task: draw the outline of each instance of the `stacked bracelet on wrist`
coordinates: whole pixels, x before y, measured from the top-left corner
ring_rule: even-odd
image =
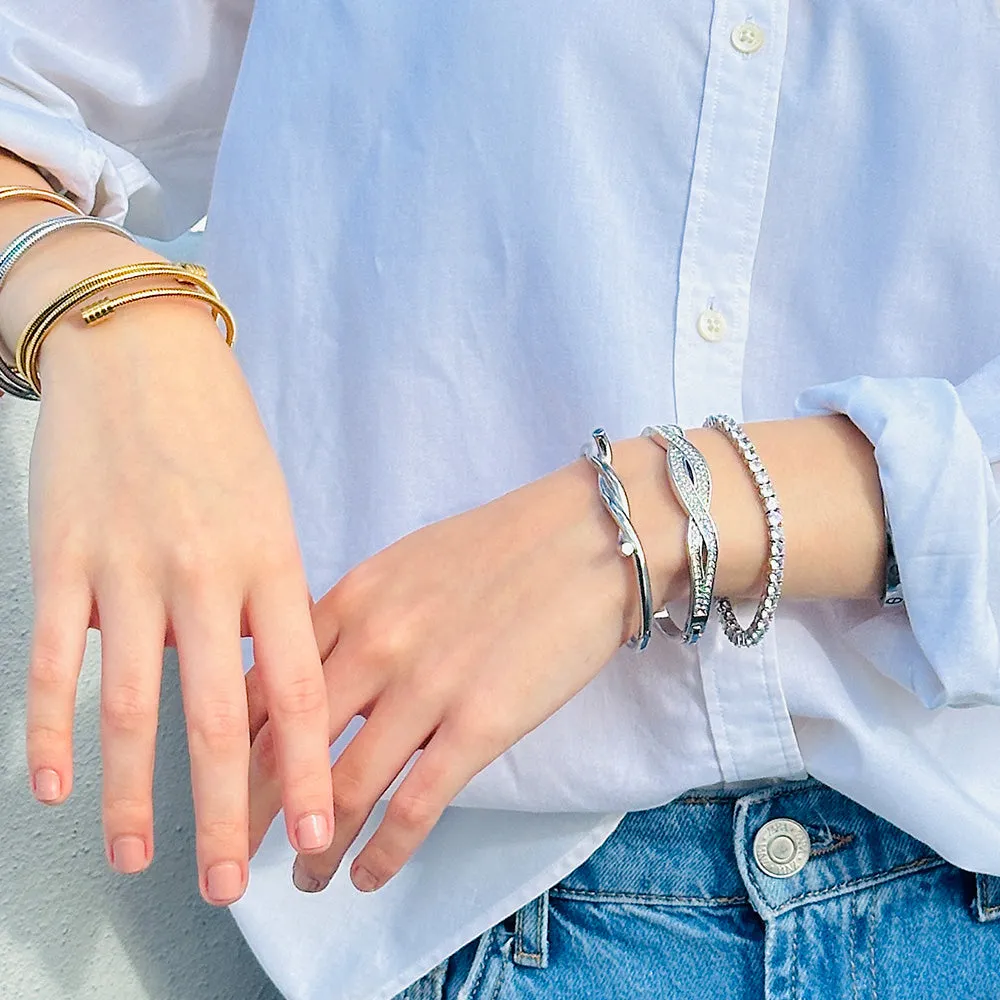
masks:
[[[28,381],[39,399],[41,391],[38,363],[41,347],[56,322],[74,307],[83,305],[94,294],[141,277],[168,277],[177,281],[177,287],[145,289],[127,294],[112,300],[103,299],[82,310],[82,318],[88,326],[108,317],[120,306],[138,300],[162,297],[181,297],[198,299],[210,305],[215,318],[223,318],[226,329],[226,343],[231,346],[235,337],[235,325],[232,315],[218,297],[216,290],[206,278],[204,269],[197,265],[182,263],[151,262],[126,265],[99,273],[74,285],[39,313],[26,328],[19,339],[15,353],[15,362],[22,377]]]
[[[234,317],[221,300],[202,267],[194,264],[158,261],[137,263],[102,271],[75,284],[38,313],[21,334],[16,347],[12,367],[0,356],[0,390],[25,399],[40,399],[41,387],[38,365],[42,345],[56,323],[74,308],[80,308],[84,324],[91,326],[109,317],[120,307],[138,301],[168,298],[194,299],[208,305],[215,320],[222,320],[227,345],[232,346],[236,333]],[[103,229],[132,240],[132,236],[120,227],[108,221],[84,216],[72,202],[52,192],[20,187],[0,187],[0,200],[16,198],[38,200],[57,205],[76,214],[51,219],[35,224],[17,237],[0,253],[0,291],[12,268],[28,251],[53,233],[74,226],[86,226]],[[170,286],[138,289],[112,298],[91,299],[97,294],[134,280],[151,277],[170,279]]]
[[[88,216],[72,215],[47,219],[30,227],[13,240],[0,254],[0,289],[1,291],[10,272],[20,259],[38,243],[55,233],[67,228],[80,227],[104,230],[134,242],[134,237],[123,228],[107,220]]]
[[[667,470],[672,490],[688,518],[686,544],[690,583],[688,614],[683,629],[673,622],[665,608],[653,615],[651,584],[642,545],[632,524],[625,488],[611,466],[611,445],[603,430],[597,430],[582,452],[598,470],[598,485],[603,502],[617,525],[620,552],[635,560],[642,613],[642,625],[628,645],[642,649],[648,644],[652,619],[666,635],[694,645],[704,632],[710,615],[719,552],[718,532],[710,514],[712,486],[708,464],[699,450],[686,438],[680,427],[673,425],[653,425],[642,432],[666,452]],[[767,470],[742,427],[731,416],[710,416],[703,425],[724,433],[742,456],[761,500],[768,531],[768,555],[766,587],[750,625],[744,629],[738,622],[730,599],[718,597],[717,605],[725,636],[736,646],[745,647],[759,644],[770,627],[780,598],[785,552],[781,509]]]
[[[679,638],[686,644],[695,644],[704,632],[710,615],[718,556],[718,532],[709,512],[712,487],[708,465],[700,451],[686,439],[682,429],[675,425],[657,425],[644,428],[643,433],[666,451],[668,477],[675,496],[688,516],[686,543],[690,581],[690,591],[687,620],[683,629],[678,628],[665,608],[654,615],[658,627],[671,638]]]
[[[628,640],[628,646],[642,650],[648,644],[651,633],[653,610],[651,584],[644,552],[638,536],[631,522],[629,503],[624,487],[612,466],[612,451],[610,442],[604,430],[599,428],[593,432],[591,440],[582,448],[582,455],[588,459],[597,471],[599,492],[602,500],[618,529],[618,545],[621,556],[633,559],[636,571],[640,599],[641,621],[638,632]]]
[[[54,192],[22,186],[2,186],[0,190],[0,201],[17,200],[39,201],[57,206],[71,213],[71,218],[80,218],[84,215],[77,206],[66,198]],[[36,398],[30,386],[15,372],[6,359],[2,340],[0,340],[0,391],[25,399]],[[19,237],[3,253],[4,258],[21,237]]]
[[[724,597],[718,599],[718,607],[725,634],[737,646],[753,646],[761,641],[771,624],[780,598],[783,575],[785,548],[781,508],[768,473],[753,444],[740,425],[731,417],[724,415],[714,415],[705,419],[704,426],[722,432],[739,452],[753,480],[763,508],[767,526],[769,551],[765,589],[750,625],[745,630],[738,622],[730,600]]]

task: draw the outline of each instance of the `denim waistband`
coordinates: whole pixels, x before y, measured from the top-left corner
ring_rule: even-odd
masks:
[[[553,896],[638,904],[705,906],[749,904],[766,918],[825,897],[839,895],[948,863],[928,846],[813,777],[802,780],[770,779],[694,789],[663,807],[627,815],[614,835],[589,860],[552,889]],[[801,870],[788,877],[774,877],[760,868],[754,858],[753,841],[758,830],[772,819],[792,819],[805,828],[811,841],[809,856]]]

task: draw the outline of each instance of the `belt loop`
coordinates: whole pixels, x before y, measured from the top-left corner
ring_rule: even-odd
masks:
[[[518,910],[515,919],[513,958],[515,964],[535,968],[547,968],[548,962],[548,890]]]
[[[980,922],[988,922],[1000,919],[1000,876],[989,875],[976,873],[976,899],[973,909],[976,920]]]

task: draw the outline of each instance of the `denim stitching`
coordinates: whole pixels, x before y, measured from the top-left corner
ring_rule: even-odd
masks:
[[[736,801],[731,797],[690,796],[681,798],[678,801],[684,804],[697,805],[701,805],[723,803]]]
[[[856,943],[855,939],[857,915],[856,902],[857,898],[857,894],[852,894],[850,898],[849,912],[848,916],[849,922],[849,945],[851,970],[852,1000],[859,1000],[858,985],[856,971]]]
[[[837,894],[842,890],[866,888],[880,884],[890,880],[890,876],[901,875],[909,871],[925,870],[942,866],[948,863],[937,854],[921,857],[868,876],[842,883],[835,883],[830,886],[791,897],[774,910],[774,915],[778,915],[791,908],[792,904],[815,898]],[[752,882],[766,901],[768,894],[749,865],[747,869]]]
[[[463,987],[459,992],[458,996],[461,998],[464,992],[466,1000],[473,1000],[477,997],[479,988],[489,961],[489,953],[493,944],[489,941],[484,948],[484,953],[481,961],[471,988],[467,990]],[[493,930],[485,932],[492,938]]]
[[[776,783],[761,789],[728,796],[720,795],[716,796],[708,795],[686,795],[671,801],[684,804],[699,805],[733,803],[748,795],[759,795],[763,792],[767,796],[772,795],[776,798],[786,794],[797,794],[810,791],[829,789],[810,775],[808,778],[794,781]],[[776,794],[774,789],[780,789]]]
[[[793,958],[793,971],[792,994],[793,1000],[801,1000],[801,980],[798,951],[799,927],[799,918],[798,914],[793,914],[792,926]]]
[[[699,906],[730,905],[749,902],[749,897],[745,895],[725,897],[696,897],[672,895],[633,893],[564,888],[550,890],[550,897],[573,901],[600,903],[633,903],[639,905],[670,905],[682,904]]]
[[[506,965],[501,963],[500,969],[497,976],[495,987],[491,995],[490,1000],[496,1000],[505,981]]]
[[[540,963],[543,961],[542,946],[543,924],[543,904],[541,896],[530,904],[535,910],[537,951],[526,951],[523,947],[523,933],[516,934],[517,946],[515,953],[515,961],[521,961],[527,959],[533,959]]]
[[[853,834],[849,833],[847,834],[834,834],[834,841],[822,847],[810,849],[810,858],[823,856],[834,852],[847,845],[855,839]]]
[[[871,980],[872,1000],[877,1000],[877,984],[875,954],[875,942],[879,910],[878,899],[873,899],[871,906],[871,916],[869,930],[869,957]]]
[[[538,950],[537,955],[540,965],[543,960],[543,917],[547,911],[548,901],[547,894],[539,899],[536,909],[537,925],[537,938],[536,942]]]
[[[984,885],[983,894],[983,898],[984,904],[983,909],[984,913],[990,914],[1000,912],[1000,901],[995,905],[991,904],[989,900],[993,897],[991,879],[995,879],[1000,880],[1000,876],[984,876],[983,881]],[[1000,887],[1000,881],[998,881],[998,887]]]
[[[490,996],[489,1000],[497,1000],[510,972],[514,968],[504,960],[504,948],[508,946],[506,944],[497,948],[498,955],[501,960],[498,967],[495,986]],[[512,942],[507,942],[507,944],[512,944]]]

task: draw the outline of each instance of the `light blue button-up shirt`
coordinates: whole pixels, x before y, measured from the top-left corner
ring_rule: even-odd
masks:
[[[184,230],[212,201],[207,251],[212,274],[241,319],[240,357],[287,473],[311,585],[320,594],[354,564],[415,527],[487,500],[570,461],[595,424],[624,437],[655,421],[697,425],[711,411],[757,420],[826,410],[846,412],[874,442],[907,599],[906,611],[867,602],[785,603],[768,640],[754,650],[731,647],[714,626],[695,650],[657,638],[645,655],[625,650],[578,697],[474,780],[404,873],[373,897],[356,894],[342,872],[322,895],[297,895],[289,880],[290,851],[279,830],[265,843],[236,916],[269,973],[294,1000],[386,998],[574,868],[613,830],[623,811],[662,804],[695,785],[812,772],[968,869],[1000,874],[1000,511],[996,484],[1000,439],[1000,11],[991,0],[920,6],[893,0],[615,0],[418,4],[401,0],[258,0],[250,22],[249,1],[164,0],[137,13],[121,0],[77,0],[71,26],[54,0],[6,0],[0,18],[0,143],[52,171],[87,207],[160,237]]]

